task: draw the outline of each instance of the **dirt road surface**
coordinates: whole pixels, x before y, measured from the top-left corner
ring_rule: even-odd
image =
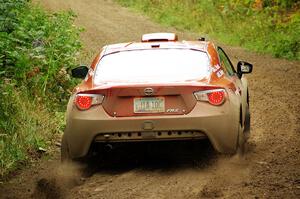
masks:
[[[53,158],[41,160],[33,165],[18,172],[7,182],[0,185],[0,198],[154,198],[276,198],[300,198],[300,62],[272,58],[266,55],[260,55],[246,51],[237,47],[224,47],[235,63],[239,60],[246,60],[254,64],[253,74],[249,75],[251,101],[252,127],[247,152],[244,159],[233,156],[220,155],[213,151],[208,143],[203,142],[179,146],[172,143],[162,146],[154,146],[150,149],[144,146],[138,146],[124,150],[111,153],[107,158],[106,164],[94,162],[85,167],[81,167],[74,165],[60,165],[58,147]],[[81,35],[88,57],[95,53],[105,44],[138,40],[143,33],[163,31],[174,31],[179,32],[179,36],[184,39],[194,38],[195,34],[182,32],[155,24],[147,18],[121,7],[110,0],[42,0],[42,6],[51,11],[71,9],[78,14],[77,25],[84,27],[86,31]],[[141,151],[152,151],[150,155]]]

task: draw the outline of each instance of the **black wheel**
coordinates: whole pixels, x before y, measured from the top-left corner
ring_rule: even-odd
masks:
[[[250,130],[251,120],[249,106],[247,106],[245,118],[244,125],[244,132],[246,139],[248,139],[250,135]]]

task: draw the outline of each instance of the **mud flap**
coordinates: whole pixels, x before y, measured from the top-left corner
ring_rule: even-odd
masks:
[[[241,125],[239,125],[239,130],[237,142],[237,147],[236,154],[240,156],[241,157],[243,157],[245,153],[245,149],[246,141],[245,134]]]
[[[61,162],[64,163],[72,162],[72,158],[70,157],[69,148],[67,141],[65,137],[65,136],[62,137],[61,146]]]

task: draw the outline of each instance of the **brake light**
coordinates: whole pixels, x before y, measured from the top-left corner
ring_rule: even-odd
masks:
[[[75,99],[75,103],[78,109],[83,110],[88,110],[91,106],[99,104],[101,104],[104,98],[104,96],[103,95],[93,94],[78,94]]]
[[[92,103],[92,98],[88,96],[77,96],[76,100],[76,104],[79,109],[84,110],[89,109],[91,107]]]
[[[194,93],[195,98],[199,101],[206,101],[213,105],[220,105],[224,103],[225,99],[225,90],[223,89],[213,89],[215,90],[211,90],[199,91]]]
[[[215,91],[217,92],[212,92],[207,94],[208,96],[209,103],[211,103],[213,105],[219,105],[223,103],[224,101],[224,91]]]
[[[148,33],[150,34],[146,34],[142,35],[142,42],[172,42],[178,41],[178,36],[176,34],[172,33]]]

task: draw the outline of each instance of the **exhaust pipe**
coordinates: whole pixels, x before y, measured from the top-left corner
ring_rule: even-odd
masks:
[[[107,144],[104,146],[104,150],[107,151],[107,152],[112,150],[113,148],[114,147],[110,144]]]

